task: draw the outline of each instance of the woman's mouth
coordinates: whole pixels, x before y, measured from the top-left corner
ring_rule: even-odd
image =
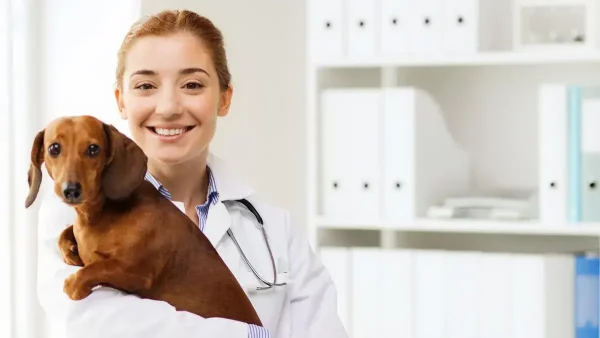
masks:
[[[152,127],[148,127],[149,130],[156,134],[160,136],[168,137],[177,136],[181,135],[193,129],[196,126],[186,126],[188,127],[178,128],[166,128]]]

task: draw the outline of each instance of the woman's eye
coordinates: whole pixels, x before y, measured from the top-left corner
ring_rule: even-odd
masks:
[[[88,156],[92,157],[97,155],[99,153],[100,149],[100,147],[99,146],[95,144],[92,144],[88,146],[87,151],[86,151]]]
[[[153,88],[154,87],[150,84],[142,84],[138,86],[137,85],[136,89],[147,90],[149,90]]]
[[[51,156],[56,157],[61,154],[60,153],[61,149],[59,144],[58,143],[54,143],[49,146],[48,151]]]
[[[187,83],[185,86],[186,89],[199,89],[203,87],[203,85],[199,83],[194,82],[190,82],[191,83]]]

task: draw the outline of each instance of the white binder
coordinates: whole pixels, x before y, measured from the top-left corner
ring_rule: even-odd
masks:
[[[474,53],[478,51],[479,27],[479,0],[445,0],[443,3],[444,7],[443,14],[443,49],[444,53],[453,54],[461,54]]]
[[[377,7],[378,3],[372,0],[345,0],[347,5],[346,8],[346,28],[347,32],[346,36],[348,49],[348,57],[372,57],[376,55],[377,45],[377,41],[380,35]]]
[[[425,216],[428,208],[449,196],[464,193],[469,188],[469,156],[454,139],[447,126],[441,108],[427,92],[419,89],[398,87],[383,89],[382,154],[382,172],[383,208],[381,218],[385,220],[383,224],[390,226],[419,217]]]
[[[574,258],[569,255],[551,255],[513,254],[511,272],[512,306],[511,310],[512,320],[511,326],[513,331],[511,337],[516,338],[574,338],[574,298],[573,294],[574,286]]]
[[[319,249],[319,257],[328,271],[334,283],[337,293],[337,308],[341,321],[350,337],[352,335],[352,301],[353,297],[352,280],[352,258],[350,249],[333,247],[324,247]]]
[[[501,253],[481,253],[478,282],[480,292],[478,299],[478,321],[480,325],[479,338],[502,338],[511,337],[513,331],[512,324],[512,313],[513,303],[511,282],[512,262],[510,254]]]
[[[445,320],[445,291],[447,293],[444,269],[445,257],[444,251],[430,250],[416,250],[415,255],[413,272],[414,298],[414,332],[412,337],[419,338],[446,338],[446,328],[444,324]]]
[[[587,97],[583,99],[581,115],[581,177],[583,185],[582,190],[582,221],[591,223],[600,222],[600,133],[598,133],[598,127],[600,124],[600,93],[596,93],[596,97]]]
[[[477,301],[479,294],[478,290],[479,262],[480,256],[478,252],[458,251],[456,252],[448,252],[444,254],[443,270],[445,274],[443,279],[445,283],[444,302],[444,338],[479,338],[479,333]]]
[[[311,56],[317,59],[326,58],[338,58],[343,56],[345,51],[344,40],[345,42],[344,33],[345,29],[344,24],[344,6],[345,0],[309,0],[307,6],[307,12],[309,20],[308,38],[310,42]]]
[[[381,34],[380,51],[383,56],[405,56],[409,54],[410,30],[410,24],[411,14],[410,10],[412,3],[408,0],[381,0],[381,9],[380,14],[381,16],[379,21]]]
[[[421,0],[417,1],[412,1],[410,6],[412,12],[410,18],[410,35],[411,39],[410,44],[411,50],[411,54],[420,55],[428,55],[439,54],[442,49],[442,41],[443,13],[442,8],[444,0]]]
[[[539,206],[539,217],[542,224],[549,225],[563,225],[567,220],[568,173],[567,144],[568,117],[567,104],[567,93],[566,86],[561,84],[544,84],[539,89],[538,111],[539,115]]]
[[[346,100],[350,97],[347,92],[336,90],[325,90],[321,96],[321,151],[320,155],[321,173],[320,189],[322,198],[322,207],[321,214],[327,218],[342,221],[352,221],[353,199],[354,192],[352,174],[352,155],[351,142],[353,137],[352,132],[352,111],[347,110],[348,104]]]
[[[419,286],[413,283],[413,251],[404,249],[382,249],[380,253],[380,267],[381,265],[379,288],[380,292],[378,309],[380,309],[380,330],[376,336],[380,338],[413,337],[414,311],[414,288]]]
[[[352,338],[363,338],[380,337],[381,323],[381,313],[384,311],[377,311],[377,309],[384,310],[379,307],[380,299],[385,296],[381,291],[381,281],[387,275],[381,262],[381,254],[379,248],[362,248],[356,247],[352,249],[352,262],[353,266],[352,273],[353,294],[352,297]]]

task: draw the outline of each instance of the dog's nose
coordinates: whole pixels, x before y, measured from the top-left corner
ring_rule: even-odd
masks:
[[[67,201],[72,202],[76,202],[80,199],[81,195],[81,184],[78,182],[68,182],[65,187],[63,191],[63,194]]]

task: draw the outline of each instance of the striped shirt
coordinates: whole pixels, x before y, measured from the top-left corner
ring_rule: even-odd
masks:
[[[209,178],[207,196],[205,203],[195,207],[197,215],[198,215],[200,231],[204,231],[209,210],[211,205],[215,205],[219,199],[219,195],[213,174],[209,167],[207,167],[208,177]],[[161,183],[148,172],[147,172],[144,178],[148,181],[165,197],[171,200],[171,194]],[[249,324],[249,338],[270,338],[270,333],[264,328],[260,326]]]

